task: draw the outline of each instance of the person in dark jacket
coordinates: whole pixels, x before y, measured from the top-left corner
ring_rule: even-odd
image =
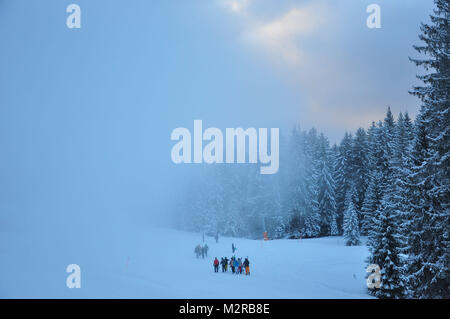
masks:
[[[250,275],[250,271],[249,267],[250,261],[249,263],[248,257],[246,258],[245,259],[243,264],[245,268],[245,273],[246,275]]]
[[[222,272],[225,272],[225,265],[226,263],[223,256],[221,259],[220,265],[221,263],[222,268]]]
[[[202,259],[206,258],[205,257],[205,250],[204,246],[200,246],[200,248]]]
[[[213,263],[214,268],[214,272],[215,272],[217,273],[219,269],[219,261],[216,256]]]
[[[198,245],[195,247],[195,251],[194,249],[196,256],[196,258],[200,258],[199,257],[201,253],[201,249],[200,245]]]
[[[204,248],[205,254],[206,258],[207,257],[209,248],[207,244],[205,244],[203,248]]]

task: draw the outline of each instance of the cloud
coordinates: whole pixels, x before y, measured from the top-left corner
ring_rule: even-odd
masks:
[[[222,4],[234,13],[237,14],[244,13],[250,3],[250,0],[224,0]]]
[[[323,6],[312,5],[302,8],[295,8],[285,13],[282,17],[266,23],[260,23],[250,30],[246,36],[249,42],[256,47],[264,50],[277,64],[281,62],[290,65],[301,65],[305,60],[305,55],[302,49],[301,44],[302,38],[310,35],[317,31],[324,21],[323,17],[320,13],[324,12]]]
[[[266,21],[260,18],[251,10],[251,0],[223,0],[222,4],[233,14],[238,15],[242,18],[244,29],[242,35],[243,41],[253,49],[268,56],[277,64],[284,63],[290,66],[295,65],[300,65],[305,59],[301,46],[301,41],[303,37],[309,36],[316,32],[320,31],[320,27],[326,25],[328,8],[320,1],[315,1],[301,7],[292,8],[279,16]]]
[[[323,0],[303,0],[300,4],[287,1],[216,0],[227,4],[227,11],[233,18],[233,24],[239,32],[238,38],[247,49],[257,56],[263,57],[284,79],[286,85],[292,87],[292,103],[277,106],[284,108],[283,112],[301,123],[305,123],[325,132],[337,132],[369,125],[372,120],[382,119],[388,104],[396,112],[408,109],[413,116],[416,103],[407,93],[410,83],[412,67],[407,59],[408,51],[416,36],[413,26],[417,25],[418,17],[390,26],[389,30],[368,31],[365,24],[367,14],[365,5],[342,2],[337,3]],[[390,4],[397,15],[401,15],[403,7],[396,4]],[[399,39],[398,34],[406,35]]]

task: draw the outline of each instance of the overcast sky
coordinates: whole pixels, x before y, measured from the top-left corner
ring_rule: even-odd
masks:
[[[121,219],[127,215],[143,221],[149,216],[164,215],[168,203],[177,197],[177,190],[184,181],[187,165],[175,166],[170,159],[170,132],[178,126],[192,128],[194,119],[202,119],[205,127],[272,127],[291,128],[295,122],[308,129],[314,126],[334,141],[340,141],[345,131],[368,126],[372,120],[382,119],[388,104],[395,113],[405,109],[415,116],[419,103],[407,93],[415,81],[416,67],[408,61],[408,56],[415,56],[412,45],[418,43],[419,22],[427,20],[432,8],[432,0],[386,1],[346,0],[327,1],[249,0],[132,1],[44,0],[38,1],[0,0],[0,36],[2,43],[0,54],[0,227],[10,229],[44,220],[47,226]],[[81,29],[68,29],[66,7],[73,2],[81,6]],[[374,2],[381,6],[381,29],[368,29],[366,7]]]
[[[362,0],[334,1],[319,0],[311,1],[289,1],[225,0],[220,1],[228,12],[231,20],[232,30],[239,42],[237,49],[243,49],[243,55],[253,56],[261,66],[274,73],[273,80],[282,83],[289,93],[284,92],[286,99],[279,103],[272,102],[272,108],[276,105],[283,120],[295,120],[307,128],[314,126],[325,133],[334,141],[340,140],[345,130],[354,130],[360,126],[367,127],[372,120],[382,119],[387,106],[390,105],[395,113],[407,110],[412,115],[416,114],[418,107],[417,100],[407,93],[415,81],[416,67],[408,60],[408,56],[416,56],[411,46],[418,43],[419,25],[421,21],[428,21],[428,15],[432,9],[432,1],[366,1]],[[366,25],[366,7],[374,2],[381,7],[381,29],[369,29]],[[260,93],[268,96],[274,93],[269,91]]]

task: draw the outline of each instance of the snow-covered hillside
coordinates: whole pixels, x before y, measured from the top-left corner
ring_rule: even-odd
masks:
[[[67,233],[55,240],[50,237],[36,235],[33,241],[24,242],[22,238],[32,238],[19,233],[2,233],[0,248],[0,296],[4,298],[14,297],[45,298],[185,298],[369,298],[366,291],[364,258],[369,254],[365,246],[345,247],[341,236],[315,239],[262,241],[221,237],[217,245],[212,237],[204,238],[210,249],[208,258],[196,259],[193,248],[202,241],[200,234],[157,228],[147,229],[137,228],[118,231],[112,236],[98,228],[87,232],[79,239]],[[229,273],[214,273],[212,263],[214,257],[231,256],[231,243],[237,246],[236,257],[249,257],[251,264],[251,276],[235,275]],[[65,266],[76,262],[81,268],[81,289],[67,289]]]

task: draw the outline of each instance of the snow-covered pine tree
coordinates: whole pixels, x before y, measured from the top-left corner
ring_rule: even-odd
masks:
[[[219,221],[225,215],[224,206],[224,175],[223,168],[219,168],[219,164],[213,165],[205,167],[207,175],[203,192],[204,196],[201,223],[201,230],[204,231],[205,235],[212,236],[217,233],[218,229]]]
[[[371,172],[370,180],[368,188],[366,192],[361,214],[363,217],[362,227],[361,230],[361,234],[368,235],[370,231],[374,224],[374,218],[378,209],[380,205],[383,194],[381,188],[381,175],[378,171]]]
[[[352,134],[346,133],[338,148],[338,152],[335,159],[335,179],[336,187],[335,191],[336,195],[335,197],[336,201],[336,210],[338,227],[342,230],[343,226],[344,212],[346,208],[346,196],[352,182],[352,171],[351,160]]]
[[[370,224],[376,210],[381,199],[381,195],[377,197],[375,197],[376,192],[380,190],[374,188],[379,186],[379,181],[375,181],[374,179],[379,177],[377,166],[377,157],[379,144],[378,143],[379,129],[373,121],[367,133],[367,165],[368,175],[367,177],[368,183],[366,191],[364,195],[363,204],[361,208],[361,215],[362,220],[360,220],[361,226],[360,230],[362,235],[367,235]]]
[[[364,197],[361,213],[363,215],[362,220],[361,230],[364,235],[368,235],[368,232],[371,226],[370,224],[372,221],[378,208],[385,191],[386,185],[386,177],[390,173],[387,171],[389,158],[386,154],[388,146],[387,148],[386,127],[380,120],[376,126],[374,121],[368,131],[368,166],[370,170],[368,178],[369,180],[369,184]],[[389,115],[388,118],[388,122],[391,122]]]
[[[386,192],[385,197],[386,204],[396,217],[397,226],[396,229],[398,236],[404,236],[407,230],[403,228],[407,221],[407,216],[410,210],[410,204],[408,198],[409,187],[408,182],[408,177],[410,173],[410,168],[411,164],[410,157],[410,150],[412,143],[412,127],[408,115],[404,116],[400,112],[398,119],[393,139],[391,143],[392,153],[389,164],[391,168],[391,175],[387,176],[388,191]]]
[[[189,203],[188,207],[190,218],[186,218],[187,226],[186,224],[186,229],[190,231],[199,232],[203,232],[203,226],[206,221],[205,218],[205,214],[204,210],[205,206],[205,185],[207,178],[205,171],[203,169],[199,169],[196,179],[192,179],[189,184],[186,199]]]
[[[262,217],[264,220],[265,231],[267,231],[270,238],[279,238],[283,237],[283,233],[285,227],[281,209],[281,199],[277,176],[269,175],[261,175],[262,180],[263,184],[262,194],[264,198],[264,210],[262,210]]]
[[[318,142],[317,131],[313,128],[308,133],[304,132],[303,137],[304,142],[303,153],[304,162],[303,169],[303,187],[305,191],[301,195],[301,218],[303,226],[302,229],[302,236],[307,237],[317,237],[320,233],[320,218],[318,210],[318,195],[317,180],[318,176],[317,171],[317,148]]]
[[[397,122],[398,124],[395,131],[393,150],[393,157],[398,161],[397,166],[405,167],[406,163],[405,161],[408,156],[407,156],[412,144],[414,136],[413,133],[413,126],[407,112],[406,111],[404,115],[400,112]]]
[[[233,165],[222,164],[220,168],[221,172],[218,177],[220,176],[220,180],[215,181],[223,184],[222,190],[224,192],[223,196],[224,200],[223,205],[224,206],[223,213],[219,219],[218,229],[220,234],[227,236],[239,237],[248,236],[249,233],[248,226],[243,217],[243,207],[246,201],[246,192],[242,191],[246,189],[246,179],[243,173],[247,168]]]
[[[375,171],[376,165],[376,148],[378,144],[378,138],[379,133],[378,131],[379,129],[373,120],[370,127],[367,132],[367,166],[369,173],[369,174],[374,171]]]
[[[292,149],[290,149],[290,139],[289,135],[285,135],[284,131],[280,131],[280,162],[285,163],[280,168],[277,174],[277,184],[278,190],[280,197],[280,217],[278,221],[279,227],[275,228],[275,238],[285,238],[288,234],[289,218],[288,214],[291,207],[291,201],[290,197],[291,193],[290,188],[291,184],[290,182],[292,175],[294,171],[293,166],[295,165],[292,156]]]
[[[317,132],[313,129],[307,133],[299,129],[295,126],[291,138],[291,166],[290,189],[288,211],[289,212],[287,228],[289,237],[296,237],[300,236],[315,237],[319,235],[320,231],[320,218],[318,214],[317,191],[317,171],[315,163],[317,144]]]
[[[414,166],[410,177],[412,182],[411,198],[414,208],[411,212],[411,229],[409,240],[408,283],[412,284],[411,289],[415,298],[450,298],[450,293],[448,288],[450,284],[449,263],[450,258],[449,253],[449,233],[450,215],[449,211],[450,169],[449,137],[450,133],[449,117],[450,73],[449,49],[450,35],[450,2],[446,0],[435,0],[436,7],[432,15],[430,24],[422,24],[420,38],[425,45],[414,47],[418,52],[426,55],[426,59],[411,59],[415,64],[424,68],[427,73],[417,77],[424,82],[424,86],[415,87],[411,93],[421,98],[422,104],[417,123],[418,128],[413,156]]]
[[[313,207],[307,207],[303,214],[304,226],[302,230],[302,235],[307,238],[310,238],[319,236],[320,232],[320,218],[317,212],[317,209]]]
[[[359,128],[356,132],[353,142],[352,149],[352,159],[353,181],[357,194],[357,199],[355,203],[356,208],[359,214],[358,219],[361,227],[362,225],[363,217],[361,214],[365,195],[369,182],[369,177],[370,173],[369,168],[369,159],[367,139],[367,134],[363,128]]]
[[[318,176],[317,180],[318,198],[318,211],[321,222],[321,235],[326,235],[337,234],[336,214],[335,193],[335,183],[332,175],[333,171],[331,156],[328,141],[322,133],[319,137],[318,145],[317,160],[317,172]],[[335,223],[333,233],[331,230],[333,221]]]
[[[390,159],[392,155],[392,148],[393,140],[395,132],[395,121],[391,111],[390,107],[388,107],[386,115],[383,122],[379,122],[378,125],[374,141],[377,144],[373,145],[376,148],[372,151],[374,152],[375,168],[373,168],[377,170],[382,174],[383,182],[383,189],[386,185],[387,179],[391,173]]]
[[[381,298],[401,298],[406,296],[406,287],[404,273],[405,258],[402,258],[401,252],[405,252],[404,245],[404,238],[406,221],[406,217],[410,209],[410,204],[407,198],[408,194],[409,158],[410,135],[408,131],[409,123],[409,119],[404,117],[402,113],[400,113],[394,132],[392,141],[390,141],[391,155],[389,162],[390,175],[385,176],[386,183],[383,197],[376,213],[374,224],[377,226],[369,230],[371,233],[370,244],[377,243],[371,246],[371,251],[381,268],[382,278],[382,288],[376,291],[376,295]]]
[[[404,213],[408,210],[404,196],[406,195],[406,158],[408,154],[408,137],[406,133],[408,125],[402,114],[399,118],[399,122],[396,126],[390,107],[388,109],[383,123],[376,128],[372,127],[370,131],[371,137],[370,141],[372,173],[370,182],[363,205],[363,212],[364,218],[361,230],[369,235],[367,244],[371,255],[368,260],[369,264],[378,264],[382,270],[382,287],[373,291],[376,296],[382,298],[399,298],[404,296],[405,288],[403,284],[402,269],[402,261],[399,256],[402,246],[401,236]]]
[[[392,173],[392,168],[390,164],[390,159],[392,158],[393,150],[393,142],[396,128],[396,124],[392,112],[389,106],[383,123],[383,128],[381,131],[380,139],[379,139],[381,146],[381,155],[378,168],[380,169],[383,175],[384,182],[387,183],[388,179]],[[385,188],[388,185],[384,185]]]
[[[393,298],[395,299],[404,297],[405,290],[402,273],[402,268],[399,256],[399,247],[400,245],[397,232],[398,221],[398,217],[383,198],[380,206],[376,213],[373,226],[370,231],[368,243],[369,249],[371,254],[368,260],[368,264],[377,264],[381,269],[381,288],[369,289],[372,294],[379,298]]]
[[[409,203],[409,209],[404,219],[404,228],[406,229],[404,235],[404,250],[408,257],[406,261],[405,270],[405,280],[407,288],[407,293],[409,297],[420,297],[424,278],[428,277],[426,263],[426,249],[431,249],[429,240],[432,235],[428,226],[429,222],[431,208],[430,206],[431,202],[426,191],[429,187],[429,181],[424,179],[425,173],[423,169],[425,159],[429,157],[430,151],[425,129],[426,124],[419,115],[416,119],[416,123],[415,134],[412,151],[410,156],[412,164],[408,178],[408,192],[407,199]]]
[[[243,217],[246,223],[249,227],[249,236],[252,238],[261,238],[264,230],[263,227],[263,216],[267,214],[267,203],[266,194],[264,194],[264,185],[263,180],[258,168],[254,165],[248,164],[246,172],[248,184],[245,200],[245,204],[243,208]]]
[[[303,214],[305,203],[305,195],[307,191],[305,180],[305,166],[306,160],[304,151],[305,147],[305,140],[304,135],[298,126],[295,125],[290,136],[289,143],[290,155],[287,162],[290,173],[288,177],[288,182],[289,186],[287,189],[288,193],[286,196],[286,204],[288,215],[287,217],[286,234],[289,237],[297,238],[301,236],[302,226],[301,217]]]
[[[339,232],[336,220],[336,214],[334,214],[332,218],[331,224],[330,227],[330,235],[332,236],[336,236],[340,233]]]
[[[395,121],[389,106],[384,121],[379,123],[377,128],[375,131],[373,150],[373,156],[372,160],[374,165],[373,170],[379,174],[378,185],[380,187],[381,195],[383,198],[390,186],[390,180],[392,177],[393,172],[391,162],[393,144],[393,140],[395,133]]]
[[[338,219],[336,199],[337,197],[337,190],[338,186],[337,181],[339,177],[340,173],[338,170],[338,160],[337,162],[339,152],[338,147],[335,143],[330,150],[330,159],[332,170],[332,175],[335,185],[335,205],[336,209],[332,220],[331,229],[331,235],[335,236],[341,234],[341,230],[338,225]]]
[[[353,246],[360,245],[360,234],[359,229],[358,214],[357,210],[355,206],[355,200],[357,196],[355,187],[352,185],[346,197],[346,209],[344,213],[344,225],[343,225],[345,244],[348,246]]]

